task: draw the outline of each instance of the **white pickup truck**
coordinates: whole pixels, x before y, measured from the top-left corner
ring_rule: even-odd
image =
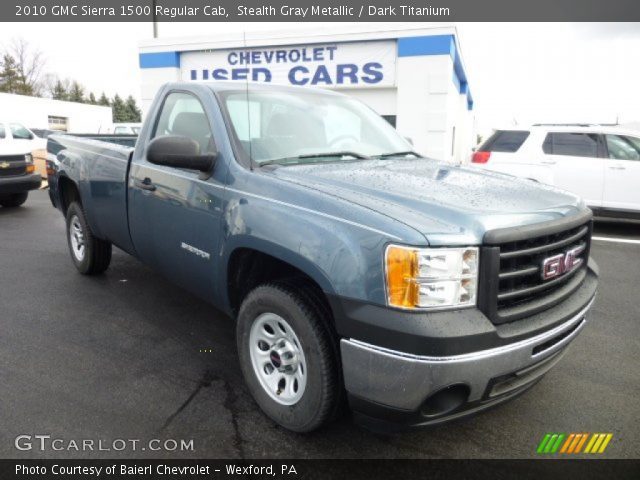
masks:
[[[596,216],[631,219],[640,219],[640,132],[618,128],[593,125],[537,125],[530,128],[518,127],[496,130],[492,136],[482,144],[472,156],[472,164],[479,167],[537,181],[567,190],[582,197]]]
[[[41,184],[40,174],[36,173],[31,152],[39,147],[35,135],[25,127],[17,123],[0,121],[0,205],[4,207],[16,207],[21,205],[28,199],[28,191],[38,189]]]

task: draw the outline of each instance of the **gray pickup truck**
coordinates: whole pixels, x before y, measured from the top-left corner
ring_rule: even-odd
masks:
[[[570,342],[582,331],[597,290],[597,267],[589,257],[593,215],[578,197],[526,180],[449,165],[421,157],[390,125],[364,105],[341,94],[311,89],[230,83],[174,83],[160,89],[134,148],[69,135],[49,137],[49,151],[56,157],[49,180],[52,203],[65,214],[71,259],[82,274],[100,274],[108,268],[113,245],[149,264],[177,284],[218,307],[236,321],[238,356],[248,388],[260,408],[278,424],[297,432],[311,431],[333,419],[347,401],[357,420],[376,427],[429,425],[469,415],[512,398],[530,387],[560,360]]]

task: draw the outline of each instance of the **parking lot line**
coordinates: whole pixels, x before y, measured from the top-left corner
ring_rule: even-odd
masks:
[[[621,238],[607,237],[593,236],[592,239],[595,240],[616,243],[636,244],[640,244],[640,240],[628,239]]]

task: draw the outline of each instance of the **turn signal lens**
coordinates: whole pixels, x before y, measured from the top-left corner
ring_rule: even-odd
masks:
[[[28,164],[26,167],[26,173],[29,174],[34,173],[35,169],[35,166],[32,164]]]
[[[398,246],[391,246],[387,248],[386,257],[386,265],[387,285],[388,301],[390,305],[405,308],[410,308],[415,307],[418,302],[419,289],[414,280],[418,275],[418,254],[417,250]]]
[[[431,309],[436,308],[456,308],[476,305],[478,266],[478,247],[446,248],[415,248],[391,245],[386,250],[386,272],[388,304],[395,307]]]

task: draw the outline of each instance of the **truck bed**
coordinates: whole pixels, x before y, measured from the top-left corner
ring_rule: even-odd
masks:
[[[130,135],[99,135],[95,134],[75,135],[62,134],[49,136],[47,147],[50,161],[56,164],[56,173],[49,176],[49,185],[54,197],[59,184],[66,177],[78,179],[78,185],[85,208],[92,211],[93,215],[88,217],[91,228],[99,236],[128,251],[132,249],[127,222],[127,179],[129,164],[137,137]]]

